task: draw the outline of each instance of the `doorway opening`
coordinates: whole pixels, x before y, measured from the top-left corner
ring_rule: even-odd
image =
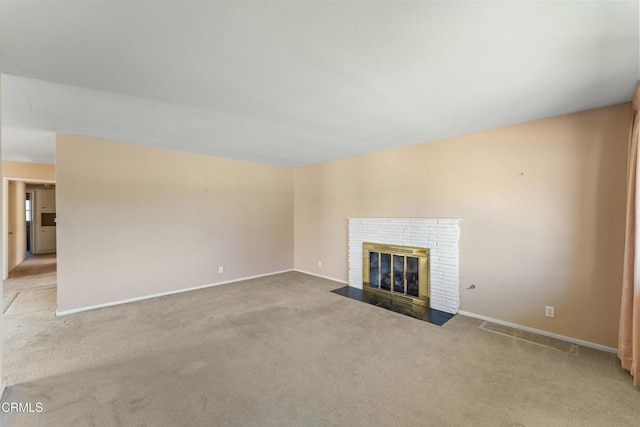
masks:
[[[3,219],[6,231],[3,244],[5,249],[4,263],[3,312],[4,316],[18,315],[43,310],[55,309],[57,297],[56,221],[55,182],[30,181],[5,178]]]

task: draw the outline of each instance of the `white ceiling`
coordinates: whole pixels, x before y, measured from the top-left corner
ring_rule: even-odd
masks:
[[[0,2],[0,69],[3,73],[2,85],[3,155],[9,159],[53,162],[52,131],[65,132],[280,165],[299,166],[629,101],[640,77],[639,2],[286,2]]]

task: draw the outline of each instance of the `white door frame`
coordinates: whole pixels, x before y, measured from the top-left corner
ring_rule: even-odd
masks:
[[[55,180],[32,179],[9,177],[3,177],[2,187],[3,193],[3,210],[2,214],[3,226],[3,257],[3,280],[8,278],[9,253],[8,248],[8,189],[9,181],[21,181],[26,183],[24,184],[55,184]]]

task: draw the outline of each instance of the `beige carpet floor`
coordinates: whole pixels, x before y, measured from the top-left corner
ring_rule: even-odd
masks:
[[[32,300],[36,298],[41,301],[52,296],[55,305],[55,292],[57,277],[56,278],[57,263],[56,254],[45,254],[43,255],[30,255],[19,265],[10,272],[8,279],[3,281],[3,313],[7,314],[10,307],[13,303],[18,302],[17,297],[22,293],[43,290],[48,290],[47,292],[35,293],[31,294],[28,299]],[[26,302],[27,298],[19,298]],[[18,309],[22,311],[24,307]]]
[[[10,381],[2,402],[43,402],[42,414],[1,414],[1,426],[124,426],[135,425],[172,426],[246,425],[255,426],[299,426],[303,425],[384,426],[637,426],[640,419],[640,392],[632,387],[629,375],[620,368],[615,355],[584,348],[542,345],[483,326],[481,321],[457,315],[442,328],[328,292],[339,284],[295,272],[56,318],[50,309],[5,317],[4,371]]]

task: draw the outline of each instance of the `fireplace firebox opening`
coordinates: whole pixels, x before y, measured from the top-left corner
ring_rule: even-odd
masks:
[[[363,290],[429,308],[429,249],[425,248],[369,243],[363,243]]]

